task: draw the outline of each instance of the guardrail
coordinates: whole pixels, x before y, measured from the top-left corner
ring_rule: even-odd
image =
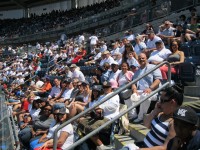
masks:
[[[89,138],[97,133],[106,126],[110,124],[134,108],[139,105],[150,97],[152,96],[162,89],[167,86],[171,86],[171,67],[169,63],[170,62],[165,61],[151,69],[151,70],[147,72],[141,76],[125,85],[126,86],[121,87],[114,92],[107,96],[103,98],[100,102],[96,104],[92,107],[87,109],[69,120],[61,125],[54,131],[53,142],[53,150],[56,150],[57,146],[57,133],[60,129],[64,127],[70,123],[78,119],[79,118],[92,110],[112,97],[116,95],[122,91],[126,89],[144,77],[157,69],[165,64],[168,66],[168,80],[165,84],[154,91],[144,99],[141,100],[137,102],[137,103],[126,110],[122,112],[114,118],[111,120],[107,122],[102,126],[96,129],[85,136],[79,140],[69,147],[66,149],[71,149],[77,146]]]
[[[0,149],[5,150],[11,150],[13,149],[18,150],[20,149],[20,145],[18,137],[15,126],[14,121],[12,115],[10,111],[5,103],[6,99],[5,98],[4,92],[3,94],[1,90],[0,93]]]

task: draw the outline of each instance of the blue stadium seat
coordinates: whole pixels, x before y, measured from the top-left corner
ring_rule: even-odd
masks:
[[[180,50],[184,52],[185,57],[191,56],[191,49],[190,45],[186,42],[186,43],[181,44]]]

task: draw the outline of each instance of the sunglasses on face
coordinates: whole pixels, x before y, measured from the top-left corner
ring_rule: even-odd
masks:
[[[173,99],[171,98],[163,98],[159,97],[159,102],[162,104],[168,102],[169,102]]]
[[[63,115],[65,114],[55,113],[54,112],[54,116],[61,117],[65,116]]]
[[[49,111],[50,113],[51,109],[44,108],[45,111]]]

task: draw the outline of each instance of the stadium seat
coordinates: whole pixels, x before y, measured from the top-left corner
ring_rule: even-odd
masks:
[[[191,49],[190,45],[186,42],[186,43],[181,44],[180,50],[184,52],[185,57],[187,57],[191,56]]]
[[[195,80],[195,74],[196,76],[195,70],[195,66],[192,64],[188,62],[185,62],[179,65],[179,79],[180,79],[182,83],[189,82],[194,82]]]

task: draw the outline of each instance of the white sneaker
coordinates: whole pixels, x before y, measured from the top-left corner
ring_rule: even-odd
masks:
[[[113,150],[113,147],[109,146],[101,145],[102,146],[98,146],[97,145],[96,150]]]

